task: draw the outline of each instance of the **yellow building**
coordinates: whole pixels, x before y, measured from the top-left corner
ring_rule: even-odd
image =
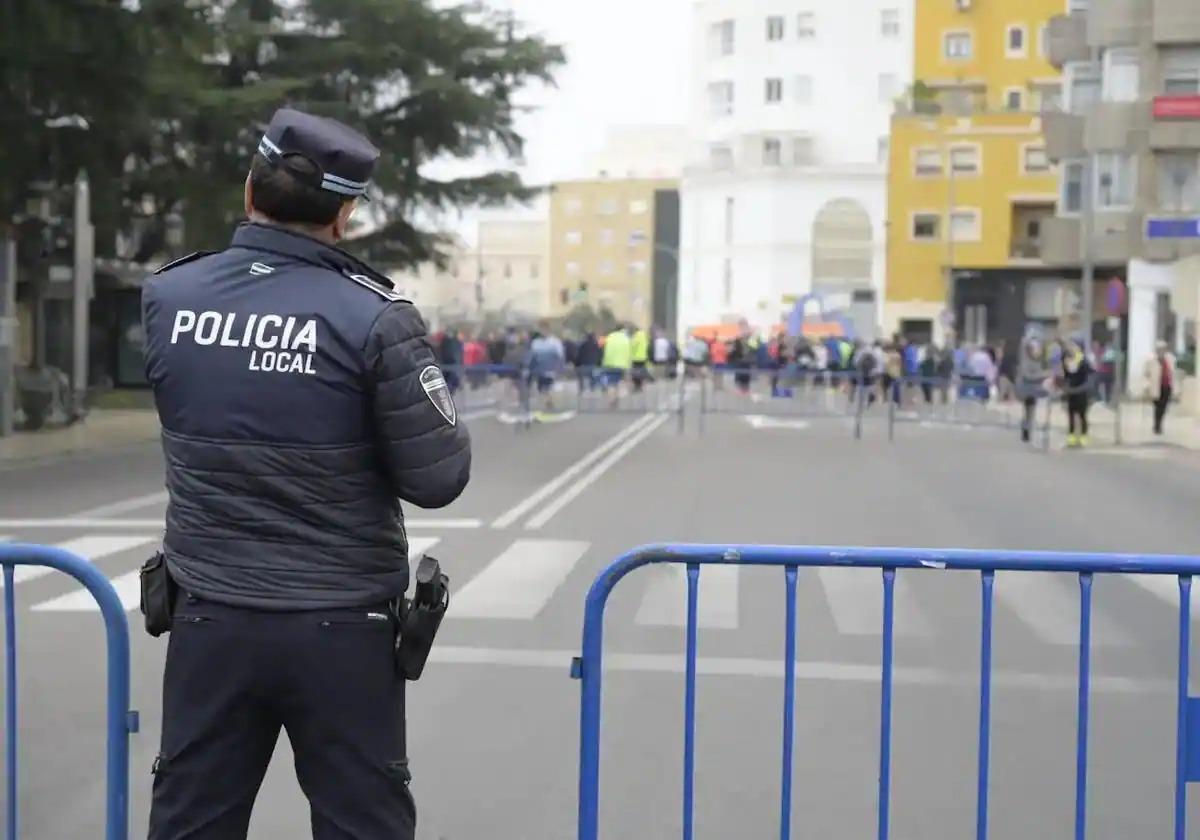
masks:
[[[1024,326],[1015,310],[1023,311],[1026,281],[1047,269],[1040,256],[1041,220],[1054,214],[1058,178],[1046,158],[1041,132],[1040,111],[1059,107],[1060,74],[1044,59],[1048,20],[1063,11],[1063,0],[916,0],[914,88],[898,108],[891,127],[885,332],[899,331],[915,337],[940,334],[952,322],[945,314],[953,311],[958,334],[970,341],[997,340]]]
[[[550,204],[550,312],[558,316],[585,302],[596,308],[607,307],[619,319],[644,327],[651,326],[653,307],[653,271],[655,262],[656,198],[663,192],[678,193],[678,181],[666,179],[598,179],[556,183],[552,188]],[[677,213],[678,202],[664,202]],[[670,262],[678,257],[673,253],[665,255]]]

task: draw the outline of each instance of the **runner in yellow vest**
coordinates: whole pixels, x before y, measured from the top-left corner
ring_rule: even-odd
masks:
[[[620,394],[620,385],[626,377],[632,366],[632,348],[629,333],[623,328],[619,328],[609,334],[605,339],[602,363],[604,370],[604,381],[606,390],[613,389],[612,403],[616,404]]]

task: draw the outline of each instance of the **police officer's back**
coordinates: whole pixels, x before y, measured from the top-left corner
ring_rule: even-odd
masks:
[[[156,767],[150,836],[154,840],[244,837],[254,797],[282,725],[295,749],[298,778],[311,803],[315,838],[411,838],[414,820],[404,736],[404,683],[392,661],[393,604],[406,590],[410,568],[398,499],[424,507],[443,507],[460,495],[469,478],[470,445],[415,308],[392,293],[388,280],[335,247],[357,198],[363,194],[379,152],[363,137],[338,123],[286,109],[276,114],[255,156],[245,195],[250,223],[238,228],[228,250],[179,260],[146,281],[143,300],[148,374],[161,418],[170,498],[163,555],[179,590],[165,674],[162,748]]]

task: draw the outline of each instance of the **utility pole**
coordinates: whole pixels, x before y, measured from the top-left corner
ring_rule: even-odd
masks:
[[[74,185],[74,221],[73,312],[72,403],[69,411],[74,419],[80,419],[86,414],[88,388],[90,303],[93,296],[95,259],[94,232],[90,219],[90,192],[86,172],[80,170]]]
[[[1095,155],[1088,153],[1083,164],[1083,180],[1081,192],[1081,255],[1082,259],[1081,280],[1082,286],[1081,295],[1083,350],[1085,354],[1090,353],[1093,333],[1094,287],[1095,266],[1093,260],[1093,247],[1095,216]]]
[[[13,434],[15,422],[16,390],[15,373],[17,332],[16,305],[17,264],[15,238],[0,237],[0,438]]]
[[[955,247],[955,234],[953,225],[954,211],[956,200],[956,175],[953,157],[953,146],[947,141],[943,141],[948,175],[946,226],[947,246],[945,292],[946,305],[952,314],[956,316],[955,263],[956,256]],[[962,329],[964,325],[957,325],[958,329]]]

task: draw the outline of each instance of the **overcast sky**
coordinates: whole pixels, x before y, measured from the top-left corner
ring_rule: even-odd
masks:
[[[601,148],[609,127],[648,124],[682,124],[686,121],[690,7],[693,0],[488,0],[493,7],[510,10],[529,29],[564,47],[568,61],[557,76],[558,87],[521,93],[519,102],[537,106],[537,110],[523,119],[520,128],[527,139],[526,164],[521,170],[530,184],[587,175],[586,163]],[[474,228],[473,216],[467,216],[465,228]]]

